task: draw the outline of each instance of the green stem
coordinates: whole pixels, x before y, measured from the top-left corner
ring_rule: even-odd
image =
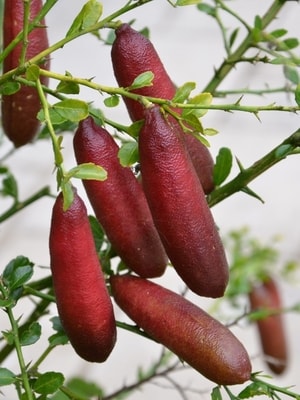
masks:
[[[300,146],[300,129],[299,129],[263,157],[247,169],[242,169],[240,173],[236,177],[226,184],[216,189],[209,195],[208,200],[210,207],[212,207],[226,198],[246,187],[249,183],[268,169],[294,152],[295,149]]]
[[[300,106],[284,106],[271,104],[266,106],[254,106],[242,105],[238,102],[231,104],[227,104],[215,105],[211,104],[209,105],[197,104],[175,103],[169,100],[159,98],[144,96],[131,92],[121,87],[112,87],[92,82],[90,80],[51,72],[43,69],[41,69],[40,74],[47,77],[61,81],[72,82],[88,87],[97,91],[107,93],[111,95],[118,95],[127,97],[141,102],[143,98],[152,103],[163,105],[167,104],[169,107],[185,109],[193,109],[214,110],[229,111],[227,112],[236,111],[247,112],[257,114],[261,111],[273,111],[296,112],[300,110]],[[24,79],[18,78],[19,82]]]
[[[29,378],[27,371],[25,362],[22,351],[19,335],[19,328],[17,322],[14,317],[12,310],[10,307],[6,309],[10,322],[14,339],[14,345],[17,355],[21,372],[21,377],[24,389],[28,400],[33,400],[33,395],[30,387]]]
[[[263,385],[268,387],[268,389],[272,391],[281,393],[294,398],[298,400],[300,400],[300,395],[297,393],[291,391],[287,388],[281,387],[274,385],[269,382],[266,382],[256,378],[255,374],[251,379],[254,383],[257,382],[255,383],[263,384]]]
[[[42,299],[36,306],[35,308],[24,323],[18,328],[19,334],[22,334],[31,324],[31,323],[36,321],[44,315],[50,303],[48,299]],[[14,349],[15,348],[13,344],[11,344],[7,343],[0,351],[0,365]],[[51,294],[51,291],[49,291],[49,294]]]
[[[27,286],[25,284],[24,289],[24,295],[32,295],[39,298],[47,300],[54,303],[56,301],[55,296],[44,293],[38,290],[31,288],[33,287]]]
[[[23,44],[21,50],[20,60],[19,61],[19,65],[21,65],[25,63],[28,44],[29,25],[30,9],[30,1],[26,0],[23,0],[24,6],[23,25],[23,40],[22,38]]]
[[[50,196],[50,190],[48,186],[46,186],[25,200],[21,202],[15,202],[9,210],[0,215],[0,223],[1,223],[16,213],[22,210],[36,201],[45,196]]]
[[[253,41],[252,32],[249,32],[246,37],[240,45],[221,65],[215,72],[213,77],[203,90],[203,92],[209,92],[213,94],[217,88],[228,74],[229,74],[235,65],[235,61],[239,60],[252,45]],[[285,3],[279,0],[275,0],[262,18],[262,29],[265,29],[275,18]]]
[[[294,93],[296,89],[291,86],[286,85],[286,86],[272,88],[258,89],[251,89],[245,88],[233,90],[218,90],[214,92],[215,97],[220,97],[224,98],[228,95],[242,95],[240,94],[247,95],[245,94],[252,95],[256,95],[261,96],[265,94],[282,93]]]

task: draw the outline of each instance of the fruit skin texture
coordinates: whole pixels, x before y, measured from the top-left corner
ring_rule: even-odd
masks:
[[[181,135],[176,128],[175,123],[169,124],[168,120],[162,115],[158,106],[152,106],[145,111],[145,122],[140,132],[139,141],[140,165],[144,190],[155,224],[170,260],[177,272],[190,289],[199,295],[210,297],[219,297],[223,295],[228,282],[228,267],[222,243],[219,236],[202,188],[189,157]]]
[[[78,163],[92,162],[105,168],[108,174],[106,181],[84,180],[83,182],[87,194],[98,220],[104,229],[115,250],[127,266],[142,277],[158,277],[164,273],[167,263],[167,256],[155,227],[142,187],[129,167],[122,167],[118,158],[119,147],[109,133],[101,127],[96,125],[91,116],[80,122],[74,137],[74,145],[75,155]]]
[[[250,378],[251,366],[248,355],[244,347],[231,331],[194,304],[181,296],[157,284],[141,278],[127,275],[115,275],[110,278],[112,293],[117,304],[134,322],[153,338],[167,347],[183,360],[207,378],[220,385],[231,385],[243,383]]]
[[[19,91],[11,95],[2,95],[2,123],[4,131],[8,138],[13,142],[15,147],[19,147],[24,145],[33,140],[38,131],[40,124],[36,116],[41,107],[38,94],[36,88],[23,85]],[[6,0],[4,6],[3,35],[3,44],[4,48],[10,43],[23,28],[24,0]],[[47,31],[45,27],[37,27],[28,36],[28,45],[26,55],[26,60],[30,59],[48,47],[48,42]],[[12,50],[4,60],[3,65],[3,74],[18,66],[22,47],[21,42]],[[30,5],[30,20],[33,20],[39,12],[43,5],[41,0],[31,0]],[[49,69],[49,59],[39,66]],[[40,77],[42,84],[48,85],[48,78]],[[40,22],[44,25],[44,20]]]
[[[74,201],[67,211],[63,211],[63,198],[61,192],[55,202],[52,215],[49,245],[50,249],[50,263],[53,280],[53,285],[56,297],[58,312],[63,326],[73,347],[80,357],[91,362],[104,362],[112,351],[116,340],[116,327],[112,304],[106,285],[99,261],[90,227],[86,208],[81,198],[74,192]]]
[[[264,354],[266,357],[266,362],[271,371],[277,374],[281,374],[286,370],[288,359],[288,353],[286,336],[282,316],[283,315],[277,314],[256,321],[257,326],[262,349]],[[273,278],[269,277],[266,281],[256,286],[254,286],[249,294],[249,298],[252,311],[261,309],[276,310],[280,310],[282,307],[279,291],[276,283]]]
[[[176,87],[167,73],[161,60],[152,43],[146,37],[136,30],[132,29],[130,25],[125,23],[120,26],[116,31],[116,39],[112,45],[111,54],[112,62],[115,76],[118,83],[122,87],[126,87],[130,86],[135,78],[142,73],[151,70],[154,74],[152,85],[131,91],[146,96],[162,98],[171,100],[174,96],[176,92]],[[192,135],[182,132],[185,141],[195,168],[197,172],[205,193],[208,194],[214,189],[213,174],[214,161],[207,147]],[[144,117],[144,109],[142,104],[134,100],[124,96],[123,98],[132,121],[142,120]],[[179,108],[176,112],[180,113]]]

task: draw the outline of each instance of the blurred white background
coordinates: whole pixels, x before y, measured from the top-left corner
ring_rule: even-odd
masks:
[[[127,22],[136,19],[135,28],[149,27],[152,40],[174,82],[179,85],[187,81],[195,81],[200,92],[213,75],[214,68],[219,66],[225,54],[219,29],[211,17],[199,12],[194,6],[174,8],[165,0],[157,0],[122,16],[122,21]],[[265,200],[264,204],[244,194],[235,194],[212,209],[222,235],[233,229],[249,226],[253,236],[269,243],[276,234],[282,236],[279,245],[282,263],[290,259],[300,261],[300,210],[299,157],[294,156],[278,164],[249,186]],[[220,133],[211,139],[211,151],[214,157],[222,146],[229,147],[244,166],[249,166],[293,132],[299,128],[299,117],[295,114],[270,112],[260,113],[260,121],[250,114],[225,112],[208,112],[203,121],[204,126],[216,128]],[[138,365],[146,368],[160,354],[160,347],[132,334],[119,330],[117,345],[108,361],[102,365],[89,364],[79,359],[70,346],[65,346],[55,350],[40,368],[45,371],[51,369],[63,372],[67,378],[78,374],[103,385],[109,394],[123,384],[129,384],[135,379]],[[0,225],[1,269],[16,255],[26,255],[38,265],[49,266],[48,239],[52,200],[46,197]],[[110,49],[92,36],[81,37],[52,54],[51,69],[59,73],[69,72],[74,76],[90,78],[105,85],[116,85],[110,59]],[[20,197],[24,199],[43,185],[50,185],[55,190],[51,142],[42,141],[18,150],[6,163],[20,181]],[[249,87],[254,89],[263,87],[266,82],[271,86],[279,86],[285,83],[281,67],[260,65],[251,66],[240,64],[227,78],[220,89]],[[288,314],[285,318],[290,348],[290,364],[286,374],[274,379],[274,383],[283,386],[294,386],[293,390],[299,392],[300,317],[296,314]],[[60,0],[49,14],[47,20],[50,42],[54,43],[64,36],[74,18],[84,4],[84,0]],[[299,37],[300,6],[297,2],[288,1],[271,28],[282,27],[289,30],[289,36]],[[253,370],[266,370],[259,356],[260,352],[255,329],[241,326],[233,329],[246,346],[253,361]],[[251,25],[256,14],[262,15],[273,2],[254,0],[250,2],[239,0],[228,4]],[[176,400],[181,396],[175,391],[149,384],[129,397],[134,400],[160,398]],[[204,391],[202,398],[208,398],[213,385],[198,374],[188,371],[174,377],[188,387]],[[51,314],[44,317],[44,333],[40,343],[24,349],[27,361],[36,358],[45,344],[51,328],[49,318],[57,313],[54,306]],[[284,304],[288,306],[300,301],[299,280],[292,285],[280,282]],[[275,94],[270,97],[246,97],[243,101],[250,104],[268,104],[274,100],[279,104],[292,104],[293,100],[281,95]],[[105,109],[106,116],[125,124],[130,121],[122,104],[119,108]],[[72,134],[65,134],[64,143],[65,162],[69,168],[75,165],[72,147]],[[103,108],[103,96],[83,88],[79,97],[89,101],[93,100],[95,105]],[[177,291],[181,288],[181,282],[170,272],[160,281]],[[112,1],[103,0],[104,14],[108,15],[126,2],[117,0]],[[3,367],[17,369],[15,355],[11,355]],[[191,295],[192,300],[206,308],[211,302]],[[6,141],[0,149],[0,157],[12,147]],[[233,17],[225,16],[225,25],[232,30]],[[6,317],[1,314],[1,330],[8,328]],[[17,397],[4,388],[4,397],[13,399]],[[31,307],[22,303],[19,309],[20,315],[28,310],[23,307]],[[188,399],[199,399],[199,394],[188,393]],[[48,274],[48,270],[38,269],[36,276]],[[124,316],[116,309],[117,319],[124,320]],[[7,205],[1,198],[1,213]],[[84,198],[84,192],[78,183],[79,190]],[[236,101],[239,96],[232,96],[232,101]],[[241,38],[246,33],[241,31]]]

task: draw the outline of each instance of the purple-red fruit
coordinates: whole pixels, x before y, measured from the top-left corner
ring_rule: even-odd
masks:
[[[2,121],[3,129],[8,138],[13,142],[15,147],[19,147],[24,145],[33,140],[38,132],[40,124],[37,118],[37,114],[41,107],[39,96],[36,88],[24,85],[22,85],[19,91],[11,95],[2,95]],[[6,0],[4,4],[3,33],[3,47],[5,48],[20,32],[23,28],[24,8],[24,0]],[[49,47],[48,42],[47,31],[43,20],[40,26],[33,29],[28,36],[28,41],[25,58],[25,62]],[[22,49],[22,43],[18,43],[3,61],[3,74],[19,66]],[[42,0],[30,0],[30,22],[34,19],[40,11],[43,5]],[[39,66],[49,69],[49,59]],[[48,78],[41,77],[41,84],[48,85]]]
[[[250,379],[251,371],[251,366],[247,352],[239,340],[235,337],[231,331],[204,311],[183,297],[159,285],[144,279],[127,275],[121,276],[111,276],[111,287],[114,298],[119,307],[141,328],[154,339],[168,348],[184,361],[207,378],[220,385],[229,385],[240,384]]]
[[[133,90],[132,92],[146,96],[162,98],[171,100],[174,96],[176,92],[176,87],[167,73],[163,64],[151,41],[139,32],[131,28],[130,24],[122,24],[116,31],[116,38],[112,46],[111,54],[113,67],[115,76],[118,83],[121,87],[129,87],[137,76],[148,71],[152,71],[154,75],[152,85]],[[182,132],[184,138],[195,168],[204,190],[206,194],[210,193],[214,188],[213,175],[213,169],[214,163],[208,148],[193,136]],[[143,105],[139,102],[124,96],[124,101],[126,105],[132,121],[142,120],[144,117],[144,110]]]
[[[262,349],[265,356],[265,360],[270,370],[277,374],[280,374],[284,372],[287,366],[288,358],[288,349],[286,335],[284,326],[284,322],[280,313],[282,306],[279,290],[276,283],[273,278],[269,277],[266,281],[254,286],[249,294],[249,298],[252,312],[261,310],[274,311],[275,315],[270,315],[262,319],[258,319],[256,322]]]
[[[176,271],[191,290],[200,295],[210,297],[219,297],[223,295],[228,282],[228,266],[223,246],[201,185],[192,164],[180,132],[176,128],[176,123],[171,123],[162,115],[158,106],[153,106],[145,110],[145,120],[139,136],[140,165],[144,190],[155,224],[168,255]]]
[[[112,245],[127,267],[143,277],[157,277],[164,273],[167,263],[167,257],[153,221],[142,187],[129,167],[121,166],[118,156],[119,147],[109,133],[101,127],[96,125],[91,116],[80,122],[74,137],[74,149],[78,164],[90,162],[103,167],[107,172],[107,179],[103,181],[89,180],[83,181],[87,194],[98,220],[103,227]]]
[[[58,311],[62,325],[68,336],[73,347],[80,357],[91,362],[104,362],[110,354],[116,341],[116,328],[113,308],[96,250],[85,205],[78,195],[74,190],[74,199],[67,211],[63,211],[63,195],[59,194],[53,208],[49,243],[50,247],[50,262]]]

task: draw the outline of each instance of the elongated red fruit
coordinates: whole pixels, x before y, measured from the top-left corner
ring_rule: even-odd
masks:
[[[76,158],[78,163],[92,162],[105,168],[108,175],[106,181],[87,180],[83,181],[87,194],[97,218],[104,229],[115,250],[127,266],[142,277],[156,277],[162,275],[167,265],[167,256],[155,227],[143,190],[130,168],[121,166],[118,157],[119,147],[109,133],[101,127],[96,125],[91,116],[80,122],[74,137],[74,147]]]
[[[277,374],[280,374],[284,372],[287,366],[288,358],[288,349],[283,319],[281,314],[277,314],[275,315],[267,316],[266,318],[260,319],[256,322],[263,352],[265,356],[265,360],[270,370]],[[251,310],[254,311],[261,309],[272,310],[280,312],[282,306],[281,299],[277,285],[273,278],[270,278],[264,282],[256,286],[254,286],[249,294],[249,298],[251,306]]]
[[[251,366],[247,352],[239,340],[235,337],[231,331],[204,311],[183,297],[159,285],[144,279],[127,275],[121,276],[114,275],[110,278],[112,291],[115,301],[124,312],[140,327],[154,339],[167,347],[179,357],[207,378],[220,385],[231,385],[243,383],[250,378]]]
[[[116,31],[116,39],[112,46],[111,54],[113,67],[115,76],[118,83],[121,87],[129,87],[137,76],[144,72],[152,71],[154,75],[152,85],[133,90],[133,92],[146,96],[162,98],[171,100],[174,96],[176,92],[176,88],[168,74],[158,54],[150,40],[139,32],[131,28],[130,24],[122,24]],[[214,163],[208,148],[193,136],[188,134],[183,134],[186,144],[204,190],[206,194],[210,193],[214,188],[213,175],[213,169]],[[132,121],[142,120],[144,117],[144,110],[142,104],[134,100],[124,96],[124,101],[126,105]]]
[[[182,136],[178,131],[175,123],[169,124],[168,120],[162,115],[158,106],[152,106],[146,110],[144,125],[140,131],[139,142],[140,164],[144,191],[156,226],[167,253],[176,271],[191,290],[200,295],[210,297],[219,297],[223,295],[228,281],[228,266],[222,244],[204,193],[187,152]]]
[[[49,243],[50,247],[50,259],[53,282],[57,303],[58,312],[63,326],[73,347],[80,357],[91,362],[101,362],[105,361],[113,349],[116,339],[116,327],[112,304],[108,293],[98,257],[89,223],[86,207],[82,200],[75,191],[74,196],[74,201],[67,211],[63,211],[63,200],[62,193],[58,196],[53,208]]]
[[[15,147],[19,147],[24,145],[33,140],[37,133],[40,125],[36,117],[41,107],[37,90],[33,87],[23,85],[18,92],[11,95],[2,95],[2,123],[4,131],[8,138],[14,143]],[[4,4],[3,35],[3,42],[4,48],[12,41],[23,28],[24,8],[24,0],[6,0]],[[26,61],[35,56],[48,47],[47,29],[43,26],[45,21],[41,21],[41,26],[34,28],[28,36],[28,43],[25,58]],[[19,65],[22,49],[22,44],[20,43],[12,50],[4,60],[3,65],[3,73],[7,72]],[[30,0],[30,22],[34,19],[41,9],[43,4],[41,0]],[[41,77],[41,84],[48,85],[48,78]],[[49,59],[40,66],[43,68],[49,68]]]

